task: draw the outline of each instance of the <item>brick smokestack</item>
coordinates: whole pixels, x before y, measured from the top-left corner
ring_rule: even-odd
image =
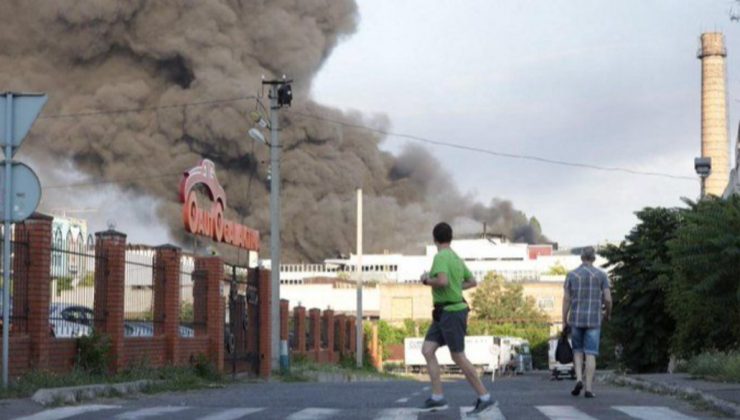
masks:
[[[711,158],[711,174],[705,179],[705,193],[721,197],[729,181],[729,145],[727,111],[725,62],[726,52],[722,33],[714,32],[701,34],[701,45],[697,55],[702,63],[702,96],[701,119],[702,128],[701,149],[701,156]]]

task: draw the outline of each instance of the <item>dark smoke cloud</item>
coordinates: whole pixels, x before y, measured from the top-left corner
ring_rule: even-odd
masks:
[[[285,73],[294,79],[294,110],[381,127],[389,126],[383,118],[370,120],[358,114],[344,114],[308,100],[311,81],[337,43],[356,29],[358,9],[352,0],[277,0],[249,1],[227,0],[89,0],[85,1],[7,0],[0,2],[0,87],[4,90],[48,92],[50,99],[44,114],[65,114],[104,110],[140,108],[251,95],[259,91],[261,76],[278,77]],[[458,232],[472,231],[486,221],[490,230],[533,242],[543,239],[522,213],[503,200],[484,207],[458,191],[437,160],[420,147],[410,147],[397,158],[379,150],[380,136],[356,128],[342,127],[284,112],[281,116],[283,195],[284,261],[317,260],[354,249],[355,189],[361,186],[365,192],[366,251],[411,250],[428,241],[432,225],[443,218],[459,225]],[[255,101],[241,101],[210,106],[193,106],[153,111],[38,120],[25,148],[36,160],[61,165],[71,160],[77,169],[95,179],[118,180],[120,190],[156,197],[158,213],[184,244],[177,200],[177,177],[160,175],[180,173],[204,157],[216,162],[219,178],[229,195],[230,214],[263,232],[263,245],[269,244],[269,218],[267,170],[268,149],[252,142],[246,135]],[[68,199],[78,194],[95,194],[95,190],[73,191]]]

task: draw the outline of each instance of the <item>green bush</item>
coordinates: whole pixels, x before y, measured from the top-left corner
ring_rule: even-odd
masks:
[[[180,320],[184,322],[194,322],[194,307],[193,303],[189,302],[181,302],[180,309]]]
[[[686,366],[689,374],[708,379],[735,382],[740,382],[740,350],[728,352],[708,352],[700,354],[690,359]]]
[[[84,372],[94,375],[103,375],[107,374],[109,365],[111,361],[111,345],[109,337],[95,332],[91,335],[81,337],[77,339],[78,353],[76,363],[76,368]]]
[[[61,296],[61,293],[66,290],[72,290],[73,288],[72,284],[73,282],[73,278],[68,276],[62,276],[64,277],[59,277],[56,279],[57,283],[57,296]]]
[[[203,379],[211,381],[216,381],[221,379],[221,376],[209,358],[203,353],[199,353],[195,359],[193,366],[194,371],[197,376]]]
[[[79,286],[82,287],[94,287],[95,277],[94,272],[87,272],[80,281]]]

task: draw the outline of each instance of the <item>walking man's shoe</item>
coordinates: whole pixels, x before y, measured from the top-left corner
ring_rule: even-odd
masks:
[[[581,381],[578,381],[575,386],[571,393],[574,396],[579,396],[581,391],[583,387],[583,385]]]
[[[584,395],[585,395],[585,398],[595,398],[595,394],[594,393],[590,391],[586,391]]]
[[[437,411],[447,409],[448,405],[446,399],[442,398],[441,400],[435,400],[430,397],[425,402],[421,409],[425,411]]]
[[[485,401],[478,398],[475,405],[474,409],[466,413],[469,416],[474,416],[487,410],[496,405],[496,401],[491,398]]]

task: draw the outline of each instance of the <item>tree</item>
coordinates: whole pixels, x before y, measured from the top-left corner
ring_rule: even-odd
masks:
[[[609,262],[605,266],[613,268],[610,274],[614,304],[612,319],[604,326],[605,340],[623,346],[622,362],[629,370],[638,372],[665,371],[669,360],[669,344],[675,325],[674,321],[668,312],[667,303],[668,290],[671,283],[672,269],[667,242],[675,237],[675,232],[679,225],[679,216],[676,210],[661,208],[646,208],[636,213],[639,222],[618,246],[610,245],[600,252]]]
[[[556,263],[551,266],[546,274],[549,275],[559,275],[563,276],[567,275],[568,271],[562,264],[559,260]]]
[[[670,296],[670,311],[676,321],[676,330],[673,343],[675,349],[681,356],[690,356],[705,350],[728,350],[740,346],[740,196],[733,196],[725,200],[710,197],[697,203],[687,201],[689,208],[681,212],[682,223],[669,245],[671,257],[673,261],[675,274]]]
[[[531,297],[524,297],[522,284],[506,284],[503,277],[490,271],[472,295],[471,303],[474,319],[494,323],[547,323],[547,315],[537,307],[535,300]]]

